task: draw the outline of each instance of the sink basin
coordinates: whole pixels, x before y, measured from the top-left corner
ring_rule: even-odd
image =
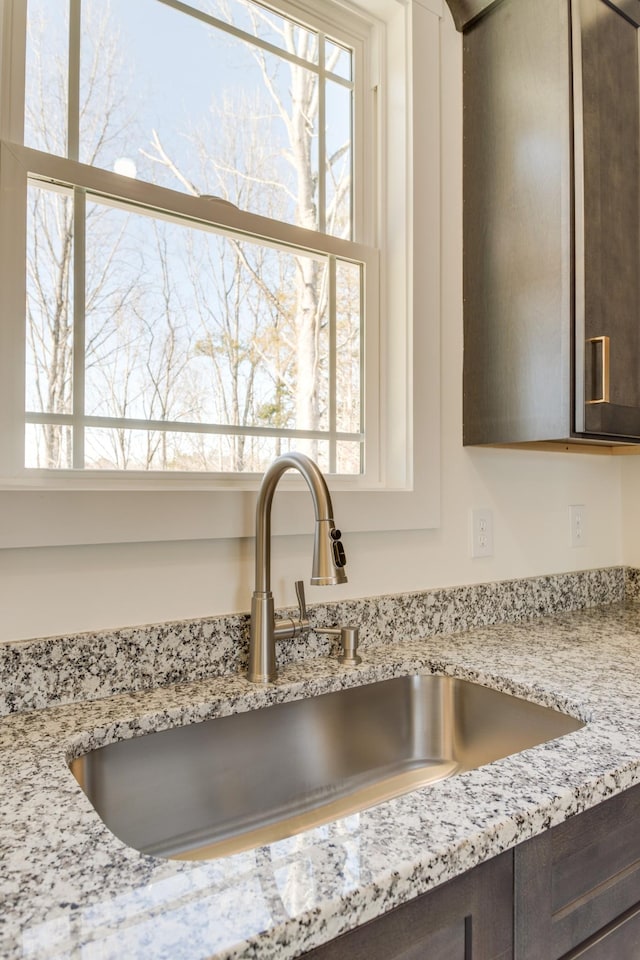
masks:
[[[71,770],[101,818],[118,838],[143,853],[180,859],[202,859],[228,854],[282,838],[376,804],[416,788],[474,768],[581,728],[583,723],[562,713],[467,681],[441,676],[414,674],[142,736],[101,747],[71,762]]]

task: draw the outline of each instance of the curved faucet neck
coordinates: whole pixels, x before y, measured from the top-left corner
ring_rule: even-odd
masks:
[[[280,478],[288,469],[296,469],[304,478],[310,491],[314,507],[316,521],[324,520],[333,522],[333,509],[330,494],[323,476],[315,462],[305,455],[294,452],[279,456],[265,472],[259,491],[256,510],[255,593],[270,593],[271,537],[271,516],[272,500]]]

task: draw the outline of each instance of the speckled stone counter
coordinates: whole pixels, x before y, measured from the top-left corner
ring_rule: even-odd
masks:
[[[143,691],[166,685],[235,674],[245,669],[248,661],[249,615],[233,614],[180,622],[154,624],[76,635],[0,643],[0,716],[85,700],[99,699],[122,692]],[[632,568],[612,567],[512,580],[432,589],[418,592],[308,605],[311,632],[305,637],[278,643],[279,664],[299,662],[336,652],[337,643],[322,633],[322,627],[353,623],[359,625],[361,649],[455,632],[500,622],[521,622],[541,615],[614,603],[627,598],[638,599],[640,572]]]
[[[286,665],[276,685],[258,689],[236,674],[7,716],[0,723],[0,761],[3,787],[0,808],[0,955],[4,958],[125,958],[137,960],[257,957],[287,960],[364,922],[640,781],[640,606],[621,604],[552,616],[518,624],[505,624],[367,648],[361,666],[347,671],[329,656]],[[147,858],[124,846],[104,827],[66,767],[68,760],[91,747],[144,732],[414,671],[453,674],[565,710],[588,722],[581,731],[279,842],[218,860],[190,863]]]

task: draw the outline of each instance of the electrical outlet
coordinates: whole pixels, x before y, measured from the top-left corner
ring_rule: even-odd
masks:
[[[493,525],[492,510],[484,508],[476,508],[471,511],[471,554],[472,558],[488,557],[493,556]]]
[[[570,543],[572,547],[582,547],[586,546],[586,529],[587,513],[585,505],[577,504],[569,506],[570,528]]]

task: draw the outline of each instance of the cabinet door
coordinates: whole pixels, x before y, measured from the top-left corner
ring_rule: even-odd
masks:
[[[640,437],[640,72],[638,44],[640,0],[571,0],[573,29],[575,168],[575,321],[576,379],[575,415],[576,432],[607,437]]]
[[[640,787],[635,787],[518,846],[514,852],[515,921],[514,938],[514,960],[556,960],[583,957],[595,960],[623,960],[640,957],[640,920],[637,915],[640,898]],[[634,943],[636,952],[628,952]]]
[[[463,435],[465,444],[510,443],[568,438],[572,427],[571,382],[571,210],[572,206],[569,0],[505,0],[481,5],[488,11],[464,31],[464,68],[464,237],[463,260],[464,314]],[[449,0],[460,16],[479,5]]]
[[[513,889],[513,855],[510,851],[504,854],[352,931],[304,955],[305,960],[510,960],[513,947],[512,917]]]

